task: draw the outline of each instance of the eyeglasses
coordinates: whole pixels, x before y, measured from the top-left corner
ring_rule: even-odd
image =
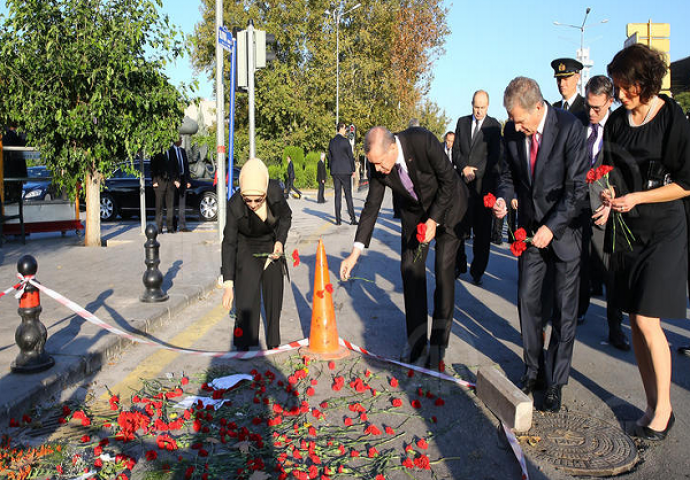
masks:
[[[600,112],[605,106],[606,105],[597,106],[589,105],[588,103],[587,108],[588,110],[592,110],[596,113],[600,113]]]
[[[265,196],[263,196],[257,199],[253,199],[245,197],[243,197],[244,202],[247,204],[260,204],[264,202],[265,200]]]

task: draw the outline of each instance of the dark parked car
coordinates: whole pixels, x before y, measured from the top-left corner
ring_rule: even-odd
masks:
[[[54,199],[54,189],[52,183],[52,173],[44,166],[27,167],[27,177],[32,178],[32,180],[24,183],[22,189],[22,196],[24,201],[48,201]]]
[[[107,221],[115,219],[118,214],[123,218],[128,218],[134,215],[138,215],[140,211],[139,182],[139,161],[134,161],[135,174],[128,171],[129,163],[124,163],[116,169],[113,175],[105,181],[104,188],[100,196],[100,214],[102,220]],[[187,191],[186,202],[187,212],[193,211],[202,221],[215,221],[217,217],[218,205],[215,186],[212,179],[192,179],[191,186]],[[150,173],[150,164],[147,159],[144,163],[145,173],[145,192],[147,213],[152,215],[155,211],[155,200]],[[234,184],[236,188],[238,184],[239,169],[234,167]]]

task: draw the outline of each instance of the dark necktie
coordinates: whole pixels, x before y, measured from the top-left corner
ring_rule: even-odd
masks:
[[[539,145],[537,136],[539,135],[537,131],[531,136],[530,155],[530,167],[532,179],[534,178],[535,168],[537,155],[538,153]]]
[[[400,164],[395,164],[402,184],[411,196],[416,200],[419,200],[414,190],[412,181],[407,172],[402,168]]]
[[[588,151],[590,158],[590,166],[594,165],[596,161],[596,157],[595,155],[594,148],[596,144],[598,133],[599,124],[591,124],[591,132],[588,138]]]
[[[566,100],[563,104],[563,109],[567,111],[568,111],[569,107],[569,105],[567,101]]]
[[[471,135],[471,139],[472,141],[475,137],[477,133],[479,126],[479,121],[475,119],[473,123]]]
[[[182,157],[179,147],[175,147],[176,153],[178,159],[180,175],[184,174],[184,169]]]

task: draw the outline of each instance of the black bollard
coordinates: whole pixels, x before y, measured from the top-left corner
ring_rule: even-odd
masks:
[[[169,296],[162,291],[163,276],[158,267],[160,260],[159,252],[160,244],[156,239],[158,232],[157,227],[152,224],[148,224],[145,230],[145,234],[147,238],[145,245],[145,251],[146,257],[145,262],[147,269],[143,276],[143,282],[146,289],[145,293],[140,296],[140,302],[150,303],[167,301]]]
[[[39,316],[42,310],[38,288],[30,284],[26,284],[24,291],[19,301],[18,313],[23,318],[15,333],[15,340],[20,352],[11,366],[11,371],[15,373],[36,373],[48,369],[54,365],[54,359],[45,352],[45,345],[47,338],[47,329],[40,321]],[[30,276],[35,276],[38,268],[36,259],[29,255],[25,255],[17,262],[17,271],[25,277]]]

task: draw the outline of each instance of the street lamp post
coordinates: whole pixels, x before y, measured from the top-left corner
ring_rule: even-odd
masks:
[[[577,58],[583,65],[583,72],[581,76],[581,80],[580,89],[583,96],[585,95],[585,86],[589,78],[589,71],[593,64],[593,63],[589,57],[589,49],[585,50],[584,43],[585,28],[590,28],[599,24],[607,23],[609,19],[604,19],[596,24],[590,25],[586,25],[587,17],[591,11],[591,7],[587,7],[583,21],[581,25],[563,24],[554,20],[553,24],[557,26],[562,26],[574,28],[580,30],[581,35],[580,48],[578,51]]]
[[[344,12],[342,12],[340,7],[332,12],[330,10],[326,10],[325,13],[327,15],[333,15],[335,19],[336,29],[336,126],[339,122],[339,25],[342,18],[347,14],[360,7],[361,3],[356,4],[356,5]]]

